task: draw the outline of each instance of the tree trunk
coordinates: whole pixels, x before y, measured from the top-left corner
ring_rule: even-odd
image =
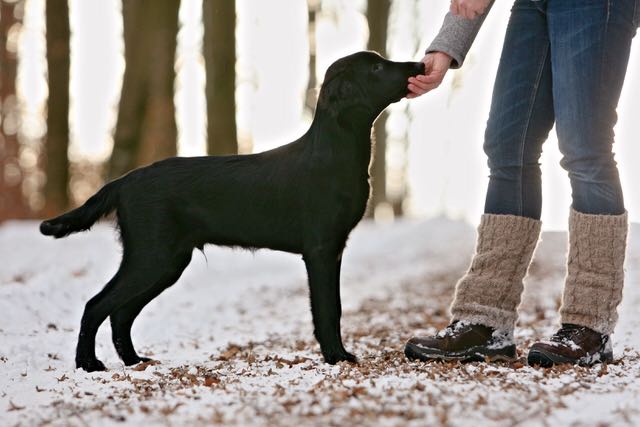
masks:
[[[311,118],[313,117],[317,100],[317,85],[318,85],[316,73],[317,54],[316,27],[317,16],[321,6],[321,0],[307,0],[308,12],[308,33],[309,55],[309,75],[307,89],[305,99],[305,113]]]
[[[44,160],[43,165],[46,178],[46,183],[44,188],[45,204],[44,212],[48,217],[59,213],[67,208],[69,203],[68,189],[69,175],[68,149],[69,131],[69,95],[70,33],[68,7],[67,0],[46,0],[46,30],[48,81],[49,90],[47,104],[47,134],[44,149]]]
[[[209,155],[222,155],[237,154],[238,150],[236,122],[235,83],[235,68],[236,60],[235,37],[236,21],[235,0],[203,0],[204,42],[204,54],[206,73],[207,133],[207,150]]]
[[[14,25],[19,24],[14,14],[15,7],[21,6],[21,1],[11,2],[0,0],[0,221],[12,218],[21,218],[29,215],[29,209],[22,191],[23,174],[19,162],[20,147],[17,135],[20,124],[20,113],[17,100],[15,83],[17,70],[17,45],[8,45],[9,33],[17,29]]]
[[[122,0],[122,9],[124,45],[125,66],[114,139],[114,143],[109,163],[108,178],[113,179],[134,168],[136,164],[136,153],[140,144],[142,123],[145,109],[146,83],[146,72],[144,54],[146,37],[139,33],[136,27],[141,20],[138,16],[142,11],[142,0]]]
[[[174,101],[175,58],[180,0],[123,0],[123,12],[125,55],[126,64],[114,140],[114,146],[110,161],[108,176],[113,179],[132,169],[166,157],[175,156],[177,152],[177,132]]]
[[[141,145],[137,158],[137,165],[144,165],[157,160],[177,155],[177,129],[175,117],[174,91],[175,73],[175,58],[179,20],[180,0],[146,0],[145,15],[150,38],[146,52],[148,56],[147,69],[147,83],[148,87]]]
[[[368,214],[372,217],[377,206],[387,202],[386,187],[386,127],[387,113],[383,112],[378,118],[374,126],[374,133],[375,145],[373,162],[371,167],[372,193]],[[389,14],[391,4],[391,0],[369,0],[367,4],[367,18],[369,26],[369,38],[367,48],[386,56],[387,33]]]

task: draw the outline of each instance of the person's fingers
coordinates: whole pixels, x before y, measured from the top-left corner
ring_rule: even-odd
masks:
[[[457,0],[452,0],[450,6],[450,12],[454,15],[458,15],[460,14],[459,5]]]
[[[406,97],[410,99],[420,96],[440,86],[449,67],[452,59],[447,55],[436,52],[425,55],[422,60],[425,65],[425,73],[414,76],[408,78],[408,87],[409,92]]]
[[[433,55],[429,54],[424,57],[422,61],[425,65],[425,69],[424,73],[425,75],[430,73],[433,68],[434,58],[433,60]]]
[[[419,90],[411,90],[410,86],[409,89],[408,87],[409,92],[406,96],[406,98],[410,99],[418,97],[424,94],[422,90],[418,91]]]
[[[479,5],[478,7],[477,4],[475,8],[468,8],[468,19],[473,20],[477,18],[482,12],[483,11],[479,9]]]
[[[473,20],[477,17],[479,13],[473,5],[470,5],[465,3],[462,7],[464,8],[461,12],[466,19]]]
[[[441,74],[440,76],[431,76],[431,78],[425,81],[426,76],[422,75],[410,78],[408,86],[409,93],[407,96],[407,98],[411,99],[422,95],[438,87],[441,83],[445,74]]]
[[[423,83],[419,82],[416,80],[408,82],[408,88],[413,92],[420,92],[425,90],[428,88],[428,84]]]
[[[409,77],[408,79],[409,83],[417,77],[423,77],[433,72],[433,56],[432,54],[428,54],[421,60],[425,65],[425,70],[424,74],[421,74],[414,76]]]
[[[468,8],[466,10],[466,18],[470,20],[474,20],[477,16],[477,12],[474,9]]]
[[[453,0],[451,3],[450,11],[455,15],[463,17],[470,20],[474,20],[485,11],[487,6],[486,4],[478,3],[477,1],[459,0]]]
[[[438,85],[436,84],[428,85],[424,87],[419,87],[415,85],[409,83],[408,88],[410,92],[407,96],[407,98],[412,98],[423,95],[424,94],[438,87]]]
[[[461,2],[458,6],[458,15],[465,18],[466,19],[468,19],[468,10],[467,5],[463,2]]]
[[[410,99],[418,97],[426,93],[428,91],[417,88],[412,88],[410,84],[409,88],[409,92],[406,96],[406,98]]]
[[[428,83],[429,84],[415,82],[409,83],[408,87],[413,91],[411,92],[416,92],[427,91],[431,90],[437,87],[441,84],[441,81],[436,81],[438,82]]]
[[[427,75],[420,75],[413,77],[412,77],[409,81],[412,82],[412,80],[411,79],[415,79],[417,81],[416,84],[432,84],[437,82],[441,82],[444,78],[445,72],[432,72],[431,74]]]
[[[418,78],[411,80],[408,83],[423,89],[426,89],[430,87],[435,84],[439,84],[442,80],[442,78],[431,79],[426,81],[423,79],[416,79]],[[421,76],[419,77],[423,77],[425,76]]]

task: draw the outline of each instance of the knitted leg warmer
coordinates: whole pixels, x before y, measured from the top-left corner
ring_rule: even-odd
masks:
[[[621,215],[594,215],[580,213],[572,209],[569,220],[569,250],[566,281],[560,313],[562,323],[569,323],[587,327],[607,336],[612,333],[618,318],[617,307],[621,301],[624,278],[623,266],[625,257],[628,222],[627,212]]]
[[[457,284],[455,297],[451,309],[452,319],[488,326],[503,331],[512,332],[517,318],[517,310],[523,289],[523,282],[540,234],[541,222],[531,218],[509,215],[483,214],[479,228],[476,251],[468,271]]]

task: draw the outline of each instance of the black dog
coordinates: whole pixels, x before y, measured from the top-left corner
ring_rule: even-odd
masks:
[[[247,248],[265,248],[302,254],[307,268],[315,336],[319,342],[326,362],[355,361],[355,357],[343,348],[340,330],[341,305],[339,292],[341,257],[349,234],[363,216],[370,192],[368,172],[371,154],[371,127],[377,116],[389,105],[407,96],[407,78],[425,72],[423,63],[389,61],[372,52],[361,52],[340,59],[329,67],[320,93],[314,120],[306,134],[296,141],[273,150],[257,154],[220,157],[170,158],[136,170],[107,184],[80,207],[53,219],[42,222],[40,232],[57,238],[88,229],[102,216],[116,210],[123,247],[123,257],[119,270],[100,292],[87,303],[82,319],[76,356],[76,366],[89,371],[106,369],[95,355],[95,336],[100,325],[109,315],[116,349],[126,366],[149,360],[137,355],[131,340],[130,331],[135,318],[151,300],[177,281],[190,261],[193,249],[209,244]]]

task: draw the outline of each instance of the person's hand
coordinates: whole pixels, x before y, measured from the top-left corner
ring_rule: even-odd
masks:
[[[489,0],[451,0],[450,11],[453,15],[460,16],[472,20],[481,15],[486,11],[491,1]]]
[[[409,99],[418,97],[438,87],[441,83],[452,62],[452,58],[444,52],[432,52],[425,55],[422,61],[425,65],[425,74],[409,78],[408,88],[410,92],[407,96]]]

